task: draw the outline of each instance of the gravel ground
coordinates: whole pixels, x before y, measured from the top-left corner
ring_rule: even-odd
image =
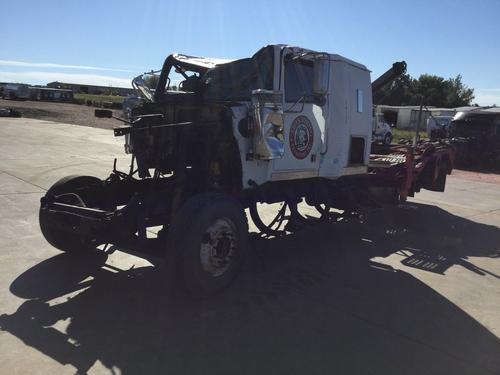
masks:
[[[64,103],[45,102],[33,101],[17,101],[0,99],[0,108],[12,108],[21,112],[22,117],[38,119],[59,122],[106,129],[111,129],[121,124],[120,122],[114,119],[100,118],[94,118],[94,111],[95,108],[83,105]],[[120,110],[113,110],[114,114],[119,117],[122,114]]]

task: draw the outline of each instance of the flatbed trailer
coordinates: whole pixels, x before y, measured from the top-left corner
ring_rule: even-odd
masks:
[[[446,181],[446,176],[452,173],[456,153],[454,148],[445,143],[426,141],[424,142],[419,142],[416,147],[400,145],[393,145],[376,153],[370,155],[369,170],[368,179],[367,183],[372,186],[388,186],[392,188],[396,188],[401,201],[405,201],[407,197],[412,197],[423,188],[432,191],[444,192]]]

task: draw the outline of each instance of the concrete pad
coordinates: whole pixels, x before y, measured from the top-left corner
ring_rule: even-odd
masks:
[[[38,228],[39,199],[52,183],[67,174],[82,173],[104,177],[109,173],[114,156],[125,171],[130,158],[123,156],[122,139],[113,137],[111,131],[24,119],[0,119],[0,260],[0,374],[135,373],[196,374],[200,373],[387,374],[498,374],[500,370],[500,247],[500,232],[497,212],[500,196],[498,185],[450,177],[446,193],[423,192],[405,206],[371,212],[363,223],[350,221],[308,227],[296,234],[280,238],[254,241],[241,274],[228,290],[208,300],[193,300],[179,293],[172,282],[167,265],[153,265],[145,260],[119,252],[107,257],[73,257],[59,252],[46,243]]]
[[[117,167],[127,171],[130,161],[130,156],[125,155],[123,149],[124,137],[114,137],[111,130],[101,129],[90,129],[82,126],[54,123],[46,121],[30,119],[16,119],[2,118],[0,122],[0,170],[22,180],[28,181],[32,184],[46,189],[60,178],[72,174],[82,174],[82,170],[86,173],[106,178],[112,168],[114,158],[118,158]]]
[[[487,212],[496,210],[500,210],[500,202],[497,198],[500,190],[500,184],[477,182],[459,178],[455,178],[452,174],[449,178],[445,193],[439,193],[423,190],[416,195],[416,201],[421,202],[426,202],[443,205],[449,205],[474,211]]]
[[[480,223],[495,225],[495,226],[500,227],[500,211],[498,210],[493,211],[495,212],[490,212],[482,214],[474,215],[473,218],[474,221]]]
[[[0,194],[4,195],[7,194],[40,193],[44,191],[43,189],[35,185],[29,183],[21,179],[9,174],[4,172],[0,172],[0,183],[1,189]]]

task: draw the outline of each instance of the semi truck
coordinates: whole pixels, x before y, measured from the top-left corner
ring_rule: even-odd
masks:
[[[315,221],[333,222],[338,215],[354,215],[363,205],[398,204],[422,189],[444,191],[447,176],[453,168],[454,151],[451,146],[437,142],[415,142],[412,146],[380,145],[372,150],[372,94],[406,71],[406,62],[397,62],[372,84],[367,66],[339,55],[285,45],[267,45],[250,57],[232,61],[172,54],[164,61],[155,90],[148,89],[143,76],[134,77],[133,84],[143,99],[141,105],[134,107],[114,130],[114,135],[125,137],[125,151],[132,156],[129,171],[113,170],[105,180],[86,175],[68,176],[55,183],[42,198],[39,214],[40,229],[50,244],[63,252],[94,254],[97,248],[112,244],[125,251],[133,251],[144,256],[167,256],[174,265],[172,272],[182,288],[191,293],[203,296],[218,292],[228,286],[236,276],[248,250],[248,217],[265,236],[282,236],[299,230],[313,220],[300,211],[306,204],[318,213]],[[265,204],[279,207],[272,215],[261,215]],[[96,110],[96,117],[113,117],[111,111]],[[148,228],[161,228],[154,239],[148,237]],[[170,84],[181,77],[177,91],[170,90]]]
[[[488,108],[483,108],[479,107],[466,111],[457,113],[452,120],[447,130],[447,134],[450,138],[449,142],[454,145],[457,151],[456,163],[459,167],[464,168],[500,170],[500,112],[496,107]]]

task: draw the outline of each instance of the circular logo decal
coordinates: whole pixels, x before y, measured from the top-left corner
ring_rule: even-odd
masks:
[[[307,117],[301,115],[296,118],[292,123],[289,136],[290,146],[291,151],[295,158],[300,159],[304,159],[308,155],[311,150],[313,143],[314,137],[313,128],[310,121]]]

